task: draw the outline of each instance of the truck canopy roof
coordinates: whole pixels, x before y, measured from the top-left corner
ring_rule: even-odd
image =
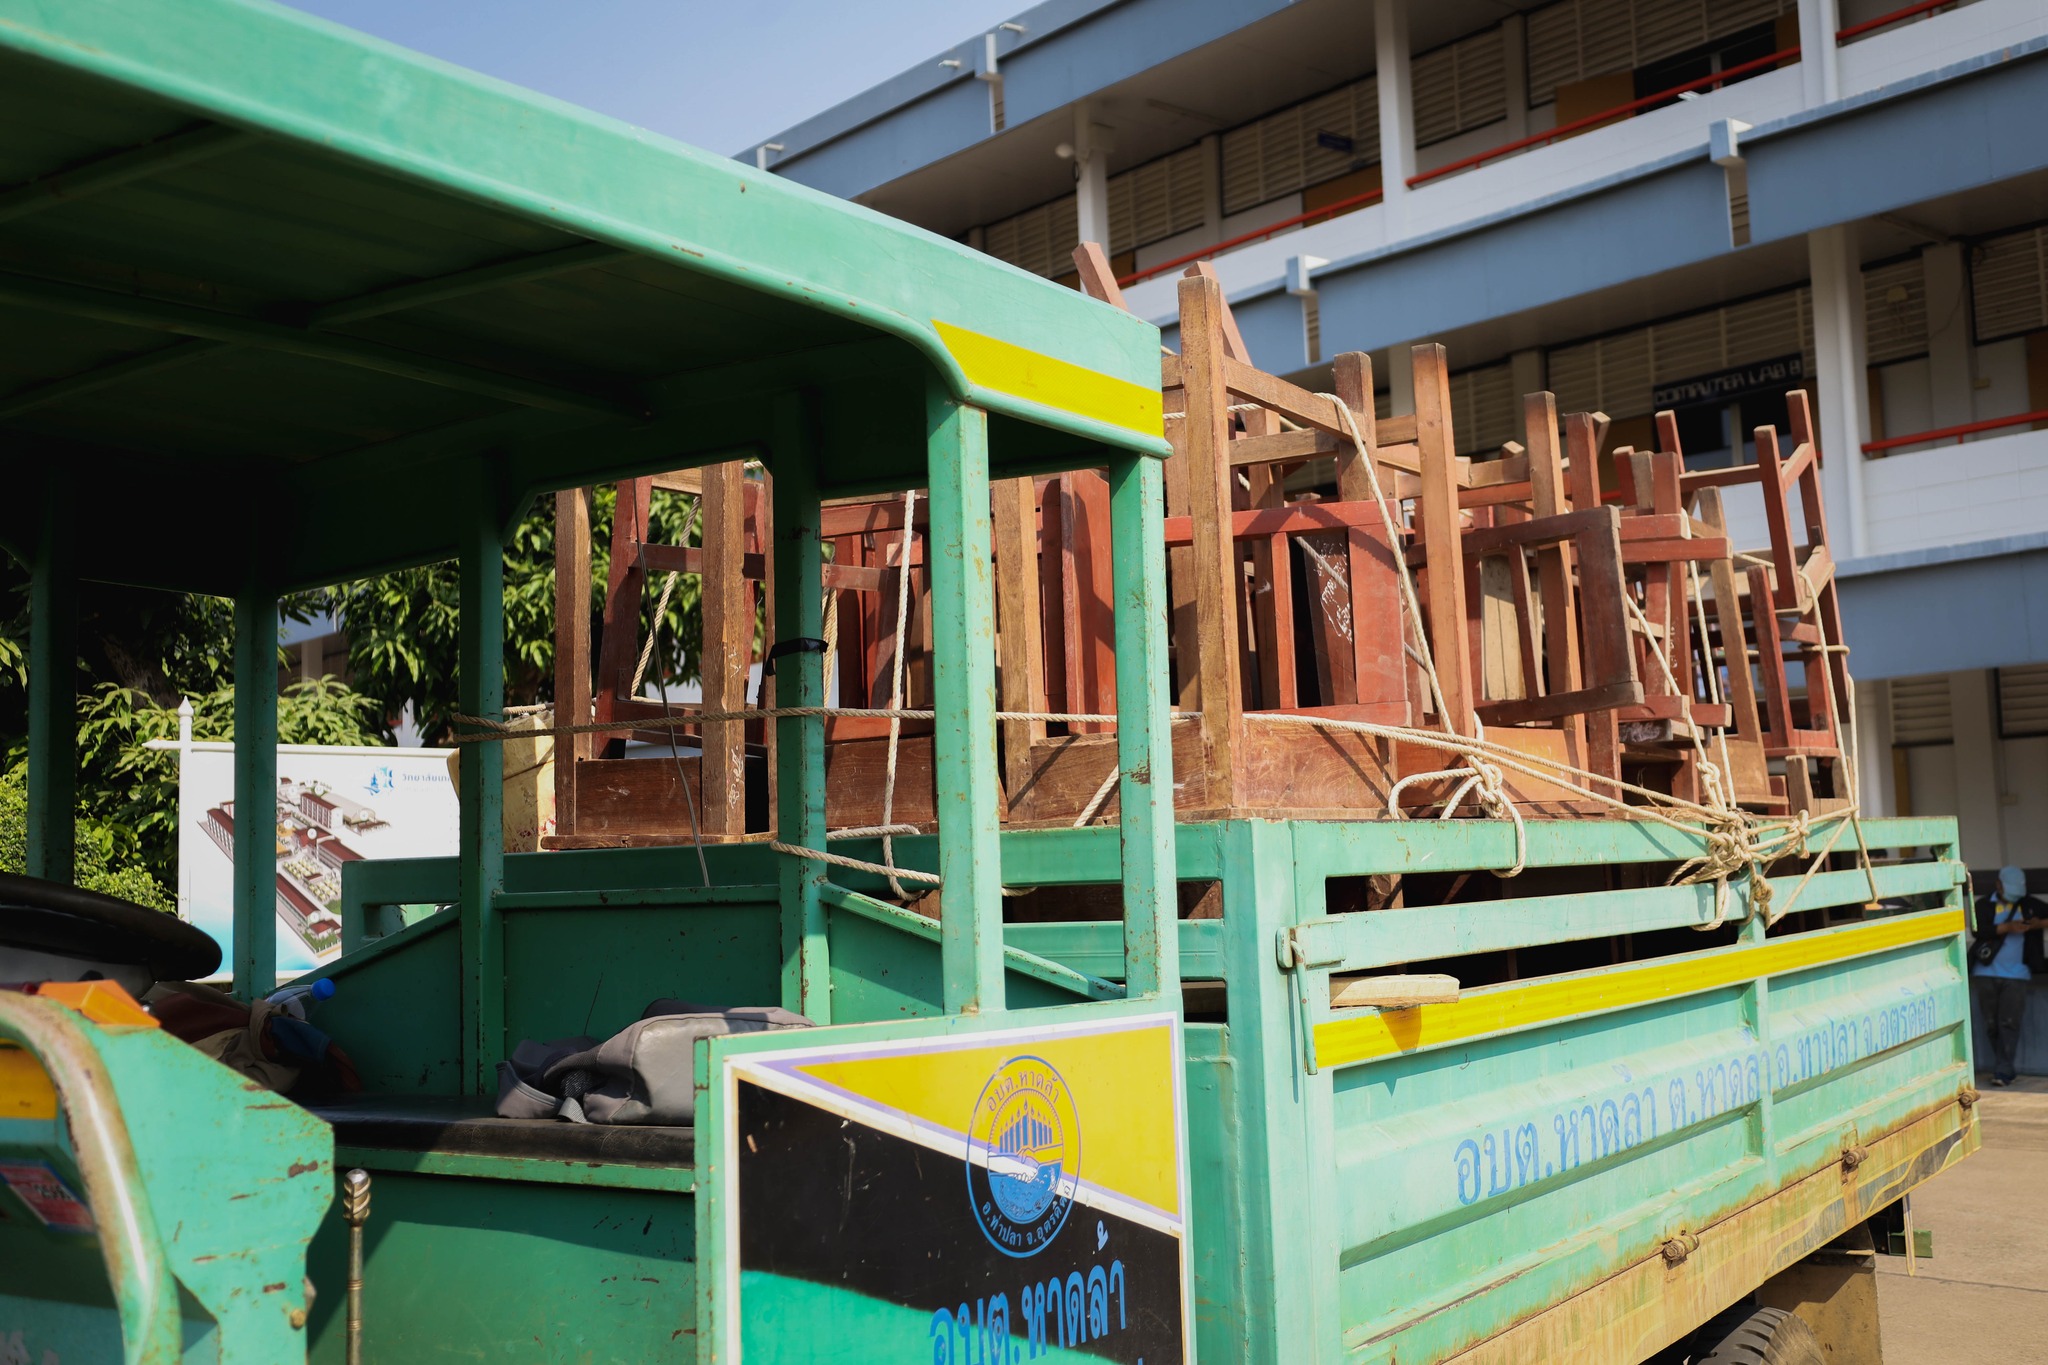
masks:
[[[989,410],[995,474],[1100,463],[1112,449],[1162,454],[1157,330],[1126,314],[916,228],[684,145],[258,0],[182,0],[176,5],[0,0],[0,432],[19,494],[0,503],[0,539],[25,558],[52,501],[34,496],[38,480],[71,494],[84,576],[225,595],[246,582],[252,555],[282,590],[455,555],[455,504],[484,490],[511,519],[538,491],[773,449],[778,423],[808,423],[826,496],[923,483],[928,382]]]

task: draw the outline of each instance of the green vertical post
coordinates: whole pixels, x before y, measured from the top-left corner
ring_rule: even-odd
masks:
[[[823,633],[823,563],[815,413],[808,399],[784,400],[775,417],[771,457],[776,629],[785,641],[821,640]],[[822,897],[829,866],[817,860],[787,854],[780,859],[779,880],[782,908],[784,1005],[823,1025],[832,1021],[826,909]],[[826,847],[825,724],[821,715],[777,719],[777,838],[788,845],[823,851]],[[825,654],[805,647],[783,651],[773,662],[777,707],[822,707],[825,703]]]
[[[495,904],[504,878],[502,749],[494,743],[472,743],[459,746],[459,926],[463,965],[462,1004],[463,1073],[477,1094],[490,1093],[495,1065],[506,1053],[503,927]],[[458,706],[471,716],[496,717],[503,707],[503,537],[494,486],[488,475],[480,475],[462,512],[464,522],[459,561]]]
[[[275,590],[259,582],[247,585],[234,599],[234,704],[233,985],[236,996],[253,1001],[275,989],[277,955],[277,863],[276,852],[278,652],[279,620]]]
[[[31,566],[30,643],[28,666],[28,745],[26,867],[29,875],[68,883],[75,879],[76,690],[76,562],[68,490],[53,482],[44,489],[41,523]]]
[[[1165,615],[1167,598],[1163,541],[1163,473],[1159,460],[1144,456],[1118,456],[1110,464],[1114,573],[1114,633],[1117,676],[1121,852],[1127,982],[1131,996],[1164,996],[1177,1006],[1179,998],[1178,919],[1173,810],[1172,744]]]
[[[987,1013],[1004,1009],[1001,873],[995,725],[994,605],[986,412],[954,400],[934,379],[928,385],[927,414],[930,520],[926,555],[930,573],[935,711],[934,764],[938,799],[943,997],[947,1013]]]

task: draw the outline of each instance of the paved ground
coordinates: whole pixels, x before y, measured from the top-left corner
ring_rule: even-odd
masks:
[[[1992,1089],[1987,1075],[1981,1076],[1983,1140],[1981,1151],[1917,1191],[1912,1202],[1916,1226],[1933,1230],[1935,1258],[1919,1262],[1917,1278],[1907,1278],[1904,1258],[1878,1257],[1881,1328],[1887,1365],[2015,1365],[2048,1361],[2048,1079],[2025,1078],[2009,1090]]]

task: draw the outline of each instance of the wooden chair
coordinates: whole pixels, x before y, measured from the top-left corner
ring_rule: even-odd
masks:
[[[765,784],[769,765],[760,760],[769,736],[739,721],[674,726],[674,717],[742,710],[755,649],[756,591],[766,596],[766,486],[737,461],[699,469],[626,480],[617,485],[606,587],[598,623],[599,646],[593,667],[587,606],[592,560],[589,490],[562,490],[556,496],[556,714],[560,722],[662,722],[643,730],[577,736],[557,748],[555,835],[545,843],[554,849],[690,841],[692,800],[701,837],[713,843],[749,833],[749,767]],[[640,619],[651,576],[672,572],[700,575],[703,619],[702,704],[648,700],[633,687],[642,644]],[[677,546],[651,541],[652,495],[659,490],[701,498],[699,546]],[[695,754],[646,760],[622,757],[627,736],[664,746],[687,741]],[[754,762],[749,765],[749,728],[754,741]],[[767,796],[755,794],[757,812]]]

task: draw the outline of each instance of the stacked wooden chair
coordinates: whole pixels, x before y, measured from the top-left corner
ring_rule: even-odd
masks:
[[[1337,356],[1328,396],[1255,369],[1211,269],[1201,264],[1180,282],[1180,353],[1162,356],[1161,383],[1171,447],[1165,478],[1176,805],[1185,815],[1368,819],[1473,806],[1462,759],[1421,736],[1479,737],[1508,754],[1501,791],[1526,818],[1611,814],[1646,789],[1701,804],[1723,798],[1755,813],[1825,812],[1849,799],[1842,717],[1848,686],[1808,405],[1792,394],[1790,455],[1761,427],[1757,465],[1688,473],[1671,414],[1659,415],[1656,451],[1606,450],[1603,414],[1561,414],[1547,392],[1523,399],[1521,439],[1477,456],[1457,455],[1444,349],[1415,346],[1406,414],[1379,415],[1369,356]],[[698,835],[710,841],[766,834],[773,728],[756,721],[691,722],[698,705],[649,697],[640,677],[644,604],[668,572],[703,575],[703,713],[732,713],[773,694],[748,696],[760,618],[772,599],[766,478],[736,463],[619,484],[596,660],[589,650],[589,499],[582,491],[558,495],[558,714],[621,727],[560,746],[557,848],[679,841]],[[1115,819],[1115,652],[1108,482],[1100,470],[998,482],[992,490],[1003,818],[1015,827]],[[827,503],[823,515],[829,690],[837,706],[857,710],[928,708],[932,681],[922,504],[891,497]],[[845,714],[827,721],[827,821],[832,828],[931,827],[936,806],[929,721]],[[1752,556],[1731,551],[1721,494],[1737,484],[1760,489],[1772,544]],[[658,545],[648,530],[654,492],[700,498],[701,544]],[[1101,252],[1084,247],[1076,256],[1084,289],[1121,304]],[[621,754],[626,737],[654,743],[632,759]]]

